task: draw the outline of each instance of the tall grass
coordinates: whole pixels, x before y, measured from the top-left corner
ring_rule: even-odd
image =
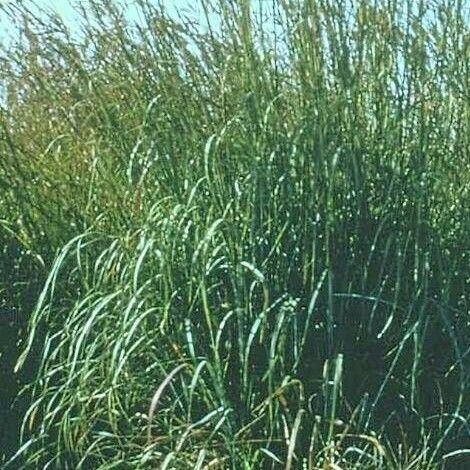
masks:
[[[16,318],[0,335],[11,343],[1,357],[7,387],[4,406],[21,429],[5,433],[4,466],[12,468],[185,468],[426,469],[465,466],[469,452],[469,287],[470,283],[469,32],[465,1],[284,0],[279,2],[205,1],[200,5],[201,26],[189,12],[171,17],[158,2],[138,0],[139,19],[133,22],[118,2],[90,0],[76,4],[81,31],[72,33],[58,16],[41,11],[31,1],[3,3],[2,14],[20,23],[19,39],[1,52],[1,82],[6,93],[1,110],[0,167],[0,287],[2,318]]]

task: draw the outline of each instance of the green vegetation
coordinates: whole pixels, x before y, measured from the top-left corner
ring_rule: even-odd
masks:
[[[37,13],[32,2],[5,2],[1,13],[18,22],[22,37],[0,53],[3,99],[0,112],[0,345],[3,442],[0,464],[6,468],[319,469],[399,469],[468,468],[469,446],[470,276],[469,23],[464,1],[357,0],[206,1],[199,7],[209,25],[198,26],[190,15],[170,16],[153,0],[138,0],[139,20],[134,22],[115,1],[91,0],[78,4],[82,30],[73,34],[53,13]]]

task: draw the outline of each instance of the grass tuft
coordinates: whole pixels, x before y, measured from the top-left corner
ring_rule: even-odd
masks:
[[[91,0],[76,2],[77,30],[31,1],[0,3],[0,16],[17,25],[18,36],[0,49],[0,301],[1,419],[9,424],[1,434],[0,464],[6,468],[161,468],[410,469],[465,468],[470,448],[469,367],[470,206],[469,109],[469,12],[462,1],[289,0],[274,2],[203,0],[197,10],[172,13],[157,1],[137,0],[132,16],[123,2]]]

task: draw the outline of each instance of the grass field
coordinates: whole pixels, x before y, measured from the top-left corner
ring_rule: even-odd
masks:
[[[199,8],[207,26],[198,26],[189,13],[170,15],[154,0],[137,0],[139,21],[126,17],[117,1],[92,0],[76,4],[82,28],[72,33],[57,15],[37,11],[31,1],[0,3],[3,17],[17,24],[19,40],[0,51],[0,422],[0,466],[10,469],[311,469],[470,469],[470,184],[469,9],[465,1],[354,0],[204,1]]]

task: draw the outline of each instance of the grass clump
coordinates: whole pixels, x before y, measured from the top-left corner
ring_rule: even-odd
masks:
[[[0,158],[1,262],[0,281],[1,309],[20,312],[7,335],[20,345],[1,354],[10,385],[5,397],[12,423],[19,414],[18,439],[13,431],[3,457],[5,466],[31,468],[343,468],[386,468],[427,469],[465,465],[469,444],[468,416],[470,189],[468,78],[468,15],[463,2],[354,1],[202,2],[199,12],[171,15],[157,2],[137,0],[133,16],[118,2],[91,0],[76,5],[81,31],[72,33],[56,14],[36,10],[34,2],[4,3],[1,13],[21,24],[19,40],[3,50]]]

